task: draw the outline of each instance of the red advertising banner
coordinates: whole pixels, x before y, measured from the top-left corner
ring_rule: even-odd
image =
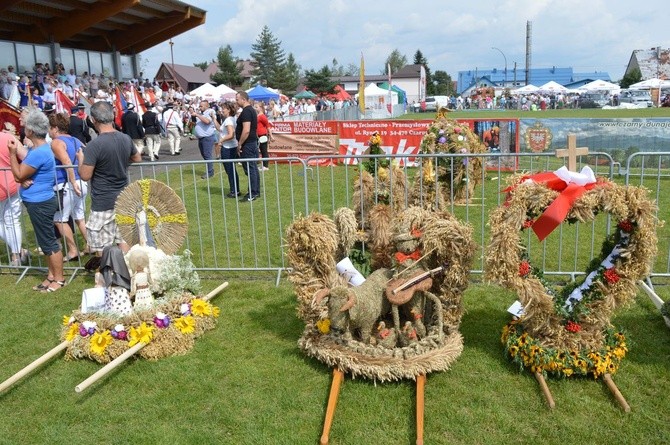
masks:
[[[268,150],[271,157],[281,158],[284,157],[297,157],[303,159],[312,156],[324,155],[328,156],[337,154],[337,142],[338,126],[336,121],[291,121],[289,122],[273,122],[272,132],[274,140],[269,146]]]
[[[379,132],[382,139],[382,148],[385,153],[402,155],[418,153],[421,141],[426,132],[428,125],[433,121],[429,120],[412,121],[408,120],[385,120],[383,121],[350,121],[340,122],[340,139],[339,154],[343,155],[358,156],[368,152],[368,142],[374,132]],[[344,164],[357,164],[358,160],[354,158],[344,159]],[[413,162],[415,158],[406,158],[409,163]]]

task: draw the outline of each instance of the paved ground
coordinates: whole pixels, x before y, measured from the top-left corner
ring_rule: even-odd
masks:
[[[188,161],[193,161],[202,160],[198,146],[197,139],[192,140],[187,137],[182,137],[181,144],[181,155],[177,156],[173,156],[170,154],[170,150],[167,138],[162,138],[161,147],[159,153],[159,163],[167,162],[171,163],[176,162],[182,163]],[[130,177],[131,181],[140,179],[141,175],[140,169],[134,168],[130,168]],[[146,153],[146,147],[143,154],[143,163],[147,163],[151,164],[150,158]]]

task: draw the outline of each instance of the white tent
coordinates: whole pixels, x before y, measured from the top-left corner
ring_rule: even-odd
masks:
[[[619,85],[603,80],[598,79],[588,83],[580,87],[579,90],[588,92],[595,91],[606,91],[611,94],[615,94],[619,92],[621,88]]]
[[[548,93],[564,93],[568,92],[568,89],[554,81],[549,81],[543,85],[538,88],[539,92]]]
[[[529,84],[522,87],[516,89],[511,92],[514,94],[530,94],[535,92],[539,89],[538,87],[531,84]]]
[[[206,83],[191,91],[190,94],[192,96],[196,96],[205,99],[219,98],[219,94],[217,90],[211,83]]]
[[[664,80],[657,78],[652,78],[639,82],[638,82],[629,86],[630,89],[641,89],[662,88],[666,88],[670,87],[670,80]]]
[[[224,84],[221,84],[215,87],[215,88],[217,96],[218,97],[226,99],[234,99],[236,95],[237,92],[233,89],[229,87]]]
[[[387,105],[394,104],[398,104],[398,93],[394,91],[390,91],[379,87],[374,83],[370,83],[364,90],[366,108],[385,109]],[[389,94],[390,92],[391,102],[389,102]],[[359,97],[357,93],[356,98]]]

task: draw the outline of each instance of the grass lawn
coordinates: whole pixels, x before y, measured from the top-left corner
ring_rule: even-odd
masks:
[[[273,272],[259,270],[285,267],[281,246],[284,229],[299,214],[314,210],[331,215],[336,208],[350,204],[357,168],[315,167],[306,185],[295,166],[279,165],[262,175],[264,198],[249,205],[222,197],[224,176],[218,175],[208,182],[194,180],[202,171],[187,176],[189,167],[156,175],[173,187],[189,209],[188,247],[197,266],[203,268],[254,268],[258,271],[201,271],[205,293],[226,279],[231,285],[212,301],[222,309],[218,327],[202,336],[189,354],[153,362],[132,359],[79,395],[73,389],[102,366],[87,360],[69,362],[57,357],[0,395],[0,444],[133,444],[137,443],[222,444],[316,444],[321,432],[332,372],[328,367],[303,355],[296,344],[304,326],[297,317],[295,295],[285,276],[275,288]],[[557,408],[550,412],[532,375],[519,372],[504,356],[499,334],[509,317],[505,310],[516,298],[511,292],[482,282],[476,273],[464,296],[465,314],[461,326],[466,348],[451,370],[427,376],[424,437],[429,444],[658,444],[669,443],[670,393],[670,332],[652,303],[641,291],[632,306],[618,311],[612,323],[626,331],[630,351],[614,379],[633,411],[625,415],[602,381],[586,379],[548,380]],[[6,314],[0,326],[0,380],[4,380],[59,343],[61,319],[79,305],[82,290],[93,285],[92,275],[80,275],[61,291],[46,295],[30,290],[40,280],[34,271],[16,284],[17,274],[0,273],[0,313]],[[387,384],[347,378],[343,384],[330,437],[333,445],[410,444],[415,442],[414,384],[410,381]],[[527,240],[533,260],[548,270],[568,272],[583,270],[591,256],[597,254],[608,224],[604,216],[593,224],[561,225],[557,235],[540,244],[529,236]],[[506,173],[486,172],[483,184],[476,189],[474,206],[451,206],[456,215],[473,226],[477,243],[483,247],[488,241],[487,214],[504,199],[500,193]],[[657,117],[670,115],[670,109],[650,109],[623,116],[631,110],[550,110],[540,114],[545,117]],[[660,216],[667,215],[669,178],[644,177],[643,184],[659,198]],[[667,273],[670,238],[668,225],[659,231],[659,255],[654,270]],[[541,112],[473,112],[454,113],[452,117],[537,117]],[[533,170],[550,169],[559,161],[548,158],[531,159]],[[656,288],[663,300],[670,299],[670,288],[661,285]],[[432,114],[421,113],[407,118],[432,119]],[[483,267],[478,256],[473,269]]]

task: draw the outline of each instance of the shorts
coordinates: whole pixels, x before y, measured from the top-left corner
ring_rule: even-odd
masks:
[[[34,203],[23,201],[26,208],[32,224],[37,242],[42,251],[46,255],[51,255],[60,251],[61,247],[56,237],[53,222],[53,218],[58,208],[57,198],[55,196],[46,201]]]
[[[54,222],[68,222],[70,215],[76,221],[83,220],[85,215],[84,216],[85,199],[88,193],[88,183],[82,180],[78,180],[81,192],[81,196],[77,196],[69,182],[65,186],[65,192],[62,209],[57,212],[54,216]]]
[[[102,251],[104,247],[118,244],[123,242],[116,223],[114,209],[103,211],[91,211],[89,218],[86,224],[87,234],[87,239],[90,250],[97,252]]]

